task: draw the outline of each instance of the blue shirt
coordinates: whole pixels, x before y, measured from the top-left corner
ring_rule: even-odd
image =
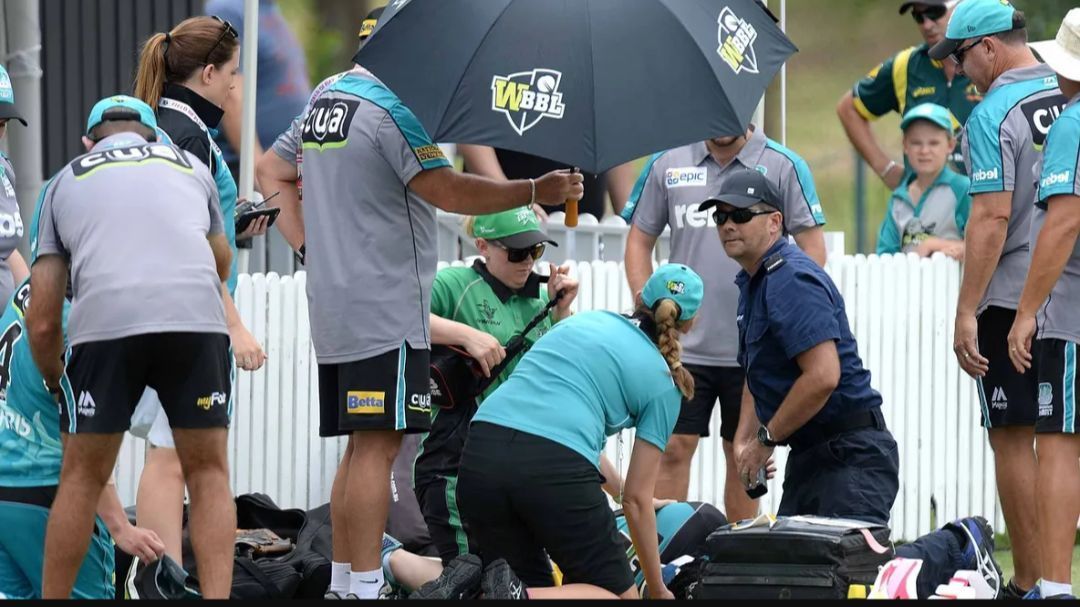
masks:
[[[59,410],[56,402],[44,387],[42,377],[32,357],[29,342],[25,335],[24,314],[29,301],[30,285],[27,278],[8,301],[0,320],[0,351],[4,354],[1,361],[0,386],[0,487],[32,487],[57,485],[59,481],[62,457]],[[66,332],[69,303],[65,301],[63,309],[63,325]]]
[[[256,129],[260,145],[265,148],[272,144],[278,135],[289,128],[292,120],[303,111],[311,91],[304,51],[274,0],[260,0],[256,94]],[[218,16],[234,25],[242,41],[245,31],[243,0],[209,0],[206,5],[206,14]],[[230,163],[238,161],[238,153],[231,148],[224,136],[219,134],[216,138],[225,160]]]
[[[850,330],[842,297],[828,274],[796,246],[782,238],[765,253],[760,269],[752,277],[744,270],[736,278],[740,293],[737,321],[740,333],[739,362],[746,372],[748,387],[754,398],[757,416],[764,425],[769,422],[802,372],[796,361],[797,356],[828,340],[835,340],[841,367],[840,382],[822,409],[807,425],[826,423],[841,415],[877,407],[882,403],[881,395],[870,387],[870,372],[863,368],[855,340]]]
[[[588,311],[560,321],[525,354],[510,377],[483,401],[472,421],[491,423],[546,438],[574,450],[598,467],[606,437],[628,428],[636,428],[636,437],[664,450],[680,411],[681,395],[657,346],[631,319],[608,311]]]

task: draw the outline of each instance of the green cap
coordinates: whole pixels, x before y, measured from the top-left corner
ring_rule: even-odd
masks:
[[[14,119],[20,121],[25,127],[27,124],[25,120],[18,111],[15,106],[15,99],[12,84],[8,73],[4,67],[0,64],[0,119]]]
[[[557,246],[556,242],[543,232],[537,215],[531,208],[524,206],[517,208],[493,214],[477,216],[474,221],[473,232],[476,237],[491,241],[498,241],[506,247],[512,249],[528,249],[545,242]]]
[[[156,118],[152,109],[144,102],[136,98],[124,95],[117,95],[102,99],[93,106],[87,122],[86,134],[90,134],[91,130],[106,120],[134,120],[156,131],[157,127]]]
[[[680,311],[679,320],[684,321],[693,318],[700,307],[704,292],[703,281],[699,275],[686,265],[669,263],[658,267],[646,283],[642,292],[643,303],[651,309],[662,299],[672,299],[679,307]]]
[[[953,134],[956,122],[950,111],[946,108],[940,105],[933,103],[923,103],[912,108],[905,113],[900,125],[902,130],[906,130],[911,123],[921,120],[928,121]]]
[[[1008,0],[963,0],[955,9],[949,21],[944,39],[929,50],[929,54],[933,59],[942,60],[954,52],[965,39],[977,38],[997,33],[1013,30],[1013,20],[1016,10]]]

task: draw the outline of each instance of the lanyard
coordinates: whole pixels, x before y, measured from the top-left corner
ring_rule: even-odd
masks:
[[[221,153],[220,149],[210,134],[209,129],[204,122],[192,108],[188,104],[172,99],[164,97],[160,99],[159,107],[170,109],[184,114],[187,118],[193,122],[206,134],[213,153],[215,157],[219,157]]]

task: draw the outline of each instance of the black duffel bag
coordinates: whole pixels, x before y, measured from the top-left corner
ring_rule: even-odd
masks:
[[[771,526],[726,525],[710,534],[706,541],[706,562],[694,592],[694,599],[846,599],[850,584],[873,585],[880,566],[893,558],[894,552],[890,539],[890,530],[886,526],[845,519],[795,516],[778,518]]]

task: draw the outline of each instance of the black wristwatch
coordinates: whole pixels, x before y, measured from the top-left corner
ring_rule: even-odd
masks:
[[[756,435],[758,442],[767,447],[772,448],[776,447],[779,443],[773,440],[766,426],[763,424],[760,425]]]

